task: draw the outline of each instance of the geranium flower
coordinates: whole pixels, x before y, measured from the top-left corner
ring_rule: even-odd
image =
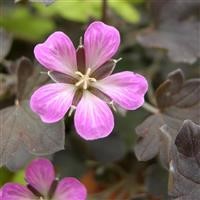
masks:
[[[58,182],[58,181],[55,177],[55,173],[54,168],[52,164],[49,160],[40,158],[32,161],[27,168],[25,175],[25,179],[28,184],[29,185],[25,186],[15,183],[8,183],[3,186],[2,191],[2,199],[5,200],[86,200],[87,193],[85,188],[83,184],[78,181],[77,179],[69,177],[68,178],[64,178]]]
[[[109,135],[113,129],[114,125],[114,118],[109,106],[117,105],[128,110],[134,110],[143,105],[144,100],[144,96],[147,90],[147,82],[143,76],[129,71],[111,74],[118,60],[111,59],[118,49],[120,42],[120,36],[118,30],[101,22],[93,22],[87,29],[84,35],[84,44],[81,43],[76,51],[68,36],[61,32],[54,32],[44,43],[36,45],[34,52],[36,59],[45,67],[49,70],[48,74],[55,83],[45,85],[34,92],[31,98],[30,105],[33,111],[39,114],[43,122],[49,123],[53,123],[62,119],[69,110],[69,115],[75,110],[74,122],[76,130],[80,136],[87,140],[91,140],[105,137]]]

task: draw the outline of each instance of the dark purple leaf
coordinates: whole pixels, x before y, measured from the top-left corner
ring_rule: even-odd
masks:
[[[168,75],[168,79],[156,90],[156,95],[157,103],[159,108],[159,112],[149,117],[141,124],[136,128],[137,135],[139,136],[137,143],[135,147],[135,152],[138,159],[144,161],[151,159],[155,156],[160,152],[160,155],[166,155],[170,152],[165,152],[171,142],[173,142],[178,132],[178,131],[184,120],[189,119],[193,121],[198,124],[200,120],[200,103],[199,99],[200,89],[200,79],[183,80],[185,79],[181,70],[176,70]],[[163,158],[162,156],[163,163],[168,163],[168,158]],[[163,125],[166,125],[170,131],[169,132],[164,128],[163,130]]]
[[[0,48],[0,62],[5,58],[10,50],[12,43],[12,38],[11,34],[7,32],[2,28],[0,28],[0,45],[1,43]]]
[[[25,89],[26,89],[26,84],[28,80],[33,73],[34,71],[34,67],[32,63],[28,58],[24,57],[23,57],[19,59],[17,69],[17,99],[20,101],[26,97],[23,97]]]
[[[189,1],[181,0],[151,0],[151,10],[153,15],[154,23],[154,28],[150,27],[143,31],[138,35],[137,39],[139,43],[146,47],[162,48],[168,50],[168,54],[171,60],[176,62],[180,62],[193,63],[200,57],[200,47],[199,42],[200,32],[200,24],[198,20],[199,16],[200,8],[200,1],[193,0]]]
[[[1,128],[0,143],[0,167],[10,161],[10,159],[14,156],[21,146],[24,146],[26,150],[30,153],[34,155],[46,155],[51,154],[57,151],[64,149],[64,122],[62,121],[58,123],[52,124],[47,124],[43,123],[37,115],[30,110],[28,101],[24,101],[19,104],[21,105],[13,106],[1,110],[0,113]]]
[[[188,199],[194,200],[198,200],[200,196],[200,126],[196,124],[189,120],[185,120],[178,134],[175,141],[175,145],[172,152],[172,160],[170,164],[170,169],[171,177],[169,187],[169,193],[172,199],[190,200]]]

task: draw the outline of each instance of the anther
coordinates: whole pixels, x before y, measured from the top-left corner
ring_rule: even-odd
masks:
[[[112,101],[108,103],[115,112],[117,112],[117,110],[115,106],[113,101]]]
[[[77,87],[79,87],[81,84],[84,90],[85,90],[87,89],[90,82],[96,82],[96,79],[94,78],[90,78],[91,68],[88,68],[85,75],[82,73],[78,71],[77,71],[74,73],[80,77],[79,80],[75,85]]]
[[[121,56],[119,59],[113,59],[114,62],[117,63],[122,60]]]
[[[79,47],[83,47],[82,38],[83,37],[80,37],[79,42]]]
[[[76,106],[72,105],[69,111],[68,116],[69,117],[70,117],[76,108]]]

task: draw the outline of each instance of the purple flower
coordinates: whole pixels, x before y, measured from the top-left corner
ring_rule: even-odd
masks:
[[[0,194],[0,200],[56,200],[86,200],[87,193],[84,185],[80,183],[77,179],[68,177],[69,178],[64,178],[58,182],[55,177],[55,173],[54,168],[52,164],[49,160],[40,158],[32,161],[26,169],[25,178],[28,184],[27,186],[23,186],[19,184],[15,183],[8,183],[3,186],[2,191],[2,198]]]
[[[69,110],[69,116],[75,109],[74,122],[76,130],[80,136],[87,140],[91,140],[105,137],[109,135],[113,129],[114,125],[114,118],[109,106],[113,108],[116,105],[128,110],[134,110],[143,105],[144,100],[144,96],[147,90],[148,84],[144,77],[129,71],[118,73],[111,75],[112,72],[118,60],[111,59],[118,49],[120,42],[120,36],[118,30],[101,22],[93,22],[87,29],[84,35],[84,44],[80,43],[78,49],[76,50],[68,36],[61,32],[54,32],[44,43],[36,45],[34,52],[35,56],[40,63],[49,70],[48,74],[55,83],[45,85],[34,92],[31,98],[30,104],[33,111],[39,114],[43,122],[50,123],[56,122],[62,119]]]

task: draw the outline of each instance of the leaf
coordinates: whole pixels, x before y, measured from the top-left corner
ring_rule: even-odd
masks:
[[[200,88],[200,79],[192,79],[185,81],[183,73],[181,70],[176,70],[168,75],[167,79],[156,91],[156,98],[159,110],[159,112],[154,114],[150,116],[141,124],[136,128],[136,132],[139,137],[135,147],[135,152],[138,159],[144,161],[151,159],[155,156],[160,152],[161,155],[166,155],[166,149],[170,142],[172,144],[178,132],[178,131],[184,120],[189,119],[193,121],[198,124],[200,120],[200,104],[199,100]],[[163,163],[168,163],[168,158],[163,158],[162,156]],[[166,125],[170,131],[166,131],[163,125]]]
[[[177,62],[184,62],[192,64],[200,57],[199,38],[200,23],[196,19],[195,13],[198,19],[198,15],[200,8],[200,2],[195,0],[188,1],[182,0],[152,0],[151,6],[151,10],[153,15],[154,23],[154,28],[150,27],[140,33],[137,38],[138,42],[142,45],[146,47],[155,48],[160,48],[168,50],[168,55],[172,61]]]
[[[0,123],[1,127],[0,142],[0,166],[7,165],[9,169],[13,170],[17,169],[23,165],[34,156],[51,154],[57,151],[64,149],[65,131],[64,122],[63,120],[57,123],[51,124],[47,124],[42,122],[38,115],[34,113],[30,110],[28,99],[34,88],[39,86],[44,83],[48,81],[48,75],[43,76],[41,75],[38,67],[33,65],[28,58],[22,57],[24,58],[19,59],[17,67],[17,98],[16,105],[5,108],[0,111]]]
[[[23,166],[27,165],[32,159],[36,157],[37,156],[35,156],[29,152],[27,150],[24,145],[22,145],[18,147],[16,151],[13,155],[11,155],[9,160],[5,165],[9,170],[14,172],[19,169]]]
[[[136,23],[139,22],[140,18],[140,15],[138,11],[134,6],[130,4],[130,2],[123,0],[117,0],[119,1],[114,0],[110,0],[109,3],[110,7],[125,20],[128,22],[132,23]]]
[[[28,40],[35,41],[42,39],[45,35],[51,32],[52,32],[55,27],[54,23],[51,21],[47,19],[37,15],[33,15],[29,10],[23,7],[17,6],[14,10],[10,11],[7,11],[2,13],[2,17],[0,19],[0,26],[2,26],[6,30],[10,32],[15,36],[24,40]]]
[[[194,200],[198,200],[200,195],[200,126],[196,124],[189,120],[185,120],[177,136],[175,141],[175,145],[173,149],[172,160],[170,164],[170,168],[171,178],[169,188],[169,193],[172,199],[181,200],[186,200],[190,199]]]
[[[80,22],[87,22],[91,17],[94,18],[100,18],[101,14],[101,1],[94,1],[84,0],[86,1],[78,0],[68,1],[56,0],[53,6],[46,7],[38,4],[33,5],[39,10],[39,12],[47,16],[54,16],[59,15],[66,19],[75,21]]]
[[[52,124],[46,124],[41,121],[39,117],[30,110],[29,105],[27,101],[23,101],[19,105],[6,108],[0,111],[1,130],[0,141],[1,142],[0,149],[0,166],[4,165],[9,162],[11,157],[14,156],[17,151],[21,145],[25,147],[27,151],[34,155],[46,155],[54,153],[57,151],[64,149],[64,122],[62,121],[58,123]]]
[[[48,6],[55,2],[57,0],[36,0],[38,1],[34,0],[26,0],[32,2],[34,2],[32,3],[38,2],[42,3],[47,6]],[[22,0],[14,0],[15,3],[22,2],[24,1]]]
[[[18,183],[26,185],[27,184],[24,178],[25,177],[25,173],[24,169],[22,169],[17,172],[15,174],[12,180],[12,182],[17,183]]]
[[[42,85],[47,83],[49,80],[49,76],[45,73],[41,73],[41,66],[37,64],[33,64],[29,59],[25,57],[21,57],[18,61],[16,66],[17,70],[16,69],[17,77],[17,100],[19,101],[29,99],[35,89]]]
[[[0,188],[12,178],[13,174],[12,172],[11,172],[7,169],[3,167],[1,168],[0,169]]]
[[[41,1],[44,5],[48,6],[55,2],[55,0],[41,0]],[[35,0],[31,0],[29,1],[35,2]]]
[[[12,43],[12,36],[1,27],[0,28],[0,45],[1,43],[0,48],[0,62],[6,57],[10,50]]]
[[[167,170],[163,169],[159,164],[153,164],[148,167],[147,170],[145,178],[145,184],[148,194],[151,194],[159,198],[160,199],[167,199],[167,194],[168,178],[168,174]]]
[[[17,98],[20,102],[23,99],[24,89],[25,91],[26,85],[23,83],[27,82],[27,81],[33,73],[34,69],[34,67],[30,60],[25,57],[23,57],[17,62],[19,62],[17,71],[17,75],[18,81],[17,87],[18,95],[17,93]]]

